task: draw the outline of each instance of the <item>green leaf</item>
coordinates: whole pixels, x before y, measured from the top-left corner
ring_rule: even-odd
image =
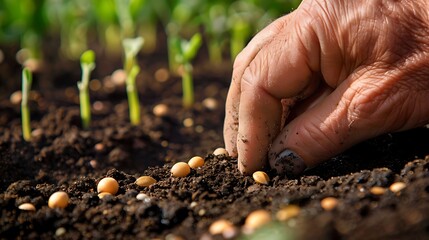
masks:
[[[122,43],[125,52],[126,58],[134,58],[138,53],[141,49],[143,45],[144,41],[145,40],[141,37],[136,37],[138,38],[125,38]]]
[[[94,63],[95,59],[95,55],[94,51],[90,50],[85,51],[81,56],[81,60],[80,58],[81,64],[85,64],[88,65]]]
[[[185,61],[189,62],[192,60],[193,60],[202,44],[202,37],[200,33],[197,33],[193,35],[189,42],[184,41],[183,43],[182,41],[182,47],[183,57]]]

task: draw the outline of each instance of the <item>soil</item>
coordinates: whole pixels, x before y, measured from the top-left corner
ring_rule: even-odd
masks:
[[[227,156],[215,156],[211,153],[215,148],[223,146],[222,132],[224,113],[224,104],[231,73],[231,63],[216,69],[200,60],[195,69],[196,105],[191,109],[182,109],[181,104],[180,78],[172,76],[164,83],[154,80],[155,70],[168,67],[163,52],[140,60],[143,71],[138,78],[142,111],[142,123],[136,127],[129,124],[125,90],[123,86],[113,86],[106,76],[120,66],[120,60],[101,59],[94,74],[102,86],[92,90],[93,120],[89,130],[83,130],[80,121],[76,83],[80,75],[79,64],[57,60],[49,54],[43,69],[35,75],[34,89],[31,100],[33,140],[27,143],[22,139],[19,104],[10,103],[10,95],[20,87],[8,79],[20,82],[20,68],[13,62],[13,47],[5,55],[6,62],[0,63],[2,88],[0,94],[0,172],[2,176],[0,187],[0,239],[216,239],[229,238],[284,239],[428,239],[429,233],[429,128],[419,128],[404,132],[385,135],[363,142],[344,153],[294,179],[278,176],[267,170],[271,179],[268,185],[257,184],[251,177],[241,175],[236,168],[237,160]],[[268,210],[275,218],[276,212],[290,204],[301,207],[298,215],[285,221],[275,221],[256,235],[247,235],[241,232],[248,213],[258,209]],[[197,154],[205,157],[206,164],[182,179],[170,176],[170,168],[175,162],[186,161]],[[115,178],[121,185],[117,194],[99,199],[97,191],[97,181],[107,176]],[[236,231],[229,235],[211,235],[208,231],[210,224],[218,219],[227,219],[234,224]],[[67,192],[71,201],[65,209],[51,209],[46,205],[50,195],[59,190]],[[404,182],[407,187],[396,193],[388,190],[379,196],[369,190],[376,185],[385,188],[398,181]],[[158,181],[149,187],[139,187],[134,182],[141,175],[150,175]],[[338,198],[338,205],[331,211],[323,210],[319,201],[326,197]],[[168,115],[160,117],[154,115],[151,109],[161,102],[169,107]],[[19,204],[33,203],[37,211],[25,211],[18,209]],[[205,98],[215,99],[218,105],[210,109],[202,103]],[[135,198],[140,192],[149,196],[141,201]]]

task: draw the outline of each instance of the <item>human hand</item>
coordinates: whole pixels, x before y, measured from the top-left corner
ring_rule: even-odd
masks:
[[[357,143],[384,133],[405,130],[429,123],[429,17],[428,12],[429,4],[426,0],[406,1],[361,0],[356,1],[328,0],[304,0],[297,10],[277,20],[257,34],[235,60],[231,85],[227,96],[224,132],[226,148],[232,156],[238,156],[240,171],[247,175],[266,166],[267,162],[279,173],[298,176],[306,167],[312,167],[338,154]]]

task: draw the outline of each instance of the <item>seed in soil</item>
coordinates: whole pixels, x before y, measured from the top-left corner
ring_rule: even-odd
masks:
[[[396,182],[392,184],[389,188],[390,191],[394,193],[396,193],[402,190],[406,187],[406,184],[403,182]]]
[[[183,120],[183,125],[186,127],[192,127],[194,124],[194,122],[192,118],[187,118]]]
[[[142,176],[138,178],[135,182],[135,184],[141,187],[147,187],[157,182],[155,179],[150,176]]]
[[[170,76],[169,72],[168,70],[164,68],[161,68],[157,70],[154,75],[155,79],[159,82],[164,82],[168,80]]]
[[[248,231],[251,232],[260,227],[270,222],[271,222],[271,214],[267,211],[262,209],[251,212],[246,218],[245,223],[243,227]]]
[[[20,91],[16,91],[14,92],[10,95],[9,101],[13,104],[16,105],[19,105],[21,103],[22,97],[22,92]]]
[[[97,143],[96,145],[95,143],[94,149],[98,152],[102,152],[105,148],[104,144],[102,143]]]
[[[270,179],[269,177],[265,172],[261,171],[258,171],[254,172],[252,176],[253,176],[253,178],[257,183],[267,185],[269,183]]]
[[[167,115],[169,110],[167,105],[165,104],[160,104],[156,105],[153,109],[153,114],[158,117],[162,117]]]
[[[276,214],[276,216],[277,220],[281,221],[285,221],[297,216],[298,215],[300,211],[300,207],[296,205],[289,205],[279,210]]]
[[[210,110],[214,110],[218,107],[218,103],[217,103],[216,99],[212,98],[208,98],[204,99],[202,103],[204,107],[205,107]]]
[[[188,162],[188,164],[192,169],[196,169],[203,166],[204,164],[204,160],[203,158],[199,156],[194,156],[196,157],[192,157]]]
[[[383,195],[385,193],[386,189],[382,187],[376,186],[374,188],[373,186],[370,190],[370,193],[374,195]]]
[[[229,231],[234,228],[234,225],[229,220],[223,219],[219,219],[211,224],[209,228],[209,233],[213,235],[222,234],[227,231]]]
[[[21,210],[28,211],[35,211],[36,209],[34,205],[30,203],[24,203],[22,204],[18,206],[20,207],[17,207]]]
[[[106,177],[106,178],[101,179],[97,186],[97,191],[98,193],[107,192],[113,194],[111,195],[115,195],[117,192],[119,188],[119,184],[118,183],[115,179],[110,177]]]
[[[338,204],[338,200],[336,198],[332,197],[327,197],[323,199],[322,199],[320,203],[322,208],[327,211],[330,211],[334,209]]]
[[[171,173],[173,177],[184,177],[190,174],[190,167],[187,163],[183,162],[179,162],[175,164],[174,164],[172,168],[171,169]]]
[[[50,197],[48,201],[48,206],[51,208],[64,208],[68,206],[69,198],[67,193],[62,191],[58,191],[58,192],[53,193]]]
[[[98,194],[98,197],[101,199],[105,197],[105,196],[112,195],[111,193],[107,192],[102,192]]]
[[[139,193],[138,195],[137,193],[136,199],[141,201],[148,202],[150,201],[150,198],[147,194],[143,193]]]
[[[218,148],[214,150],[213,154],[216,156],[222,155],[229,156],[229,154],[225,148]]]

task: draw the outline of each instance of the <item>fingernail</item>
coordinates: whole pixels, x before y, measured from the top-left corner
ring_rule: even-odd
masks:
[[[270,164],[271,168],[276,170],[278,174],[285,174],[289,177],[294,177],[300,175],[306,168],[306,166],[304,162],[300,156],[299,156],[294,152],[290,150],[286,149],[275,157],[274,160],[270,160]]]

